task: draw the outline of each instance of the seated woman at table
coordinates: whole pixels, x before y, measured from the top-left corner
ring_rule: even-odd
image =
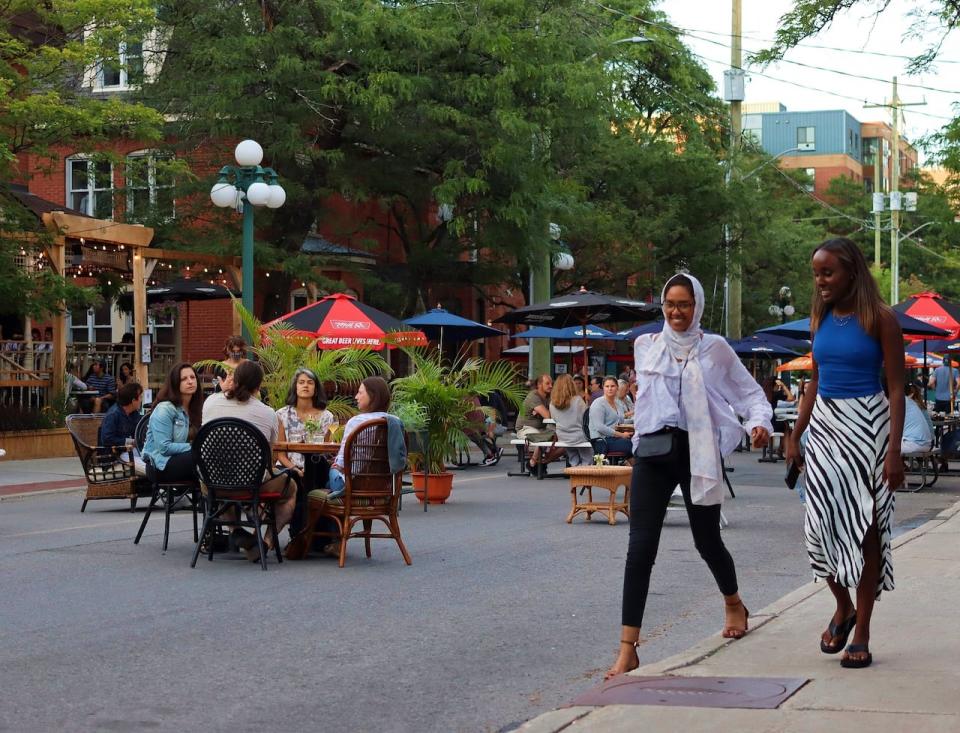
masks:
[[[568,444],[588,443],[583,431],[583,416],[587,408],[582,392],[570,374],[561,374],[557,379],[552,391],[549,409],[551,417],[554,421],[558,441]],[[593,459],[593,451],[592,447],[576,448],[566,447],[567,460],[571,466],[589,465]]]
[[[783,458],[783,448],[790,439],[791,429],[791,424],[783,419],[778,419],[776,411],[784,402],[791,403],[798,406],[798,401],[786,385],[778,378],[771,376],[764,379],[762,386],[764,394],[774,413],[773,427],[775,432],[783,433],[783,437],[779,444],[778,453],[779,457]]]
[[[626,460],[630,466],[633,462],[632,455],[633,451],[629,435],[616,429],[626,419],[621,405],[616,398],[619,385],[617,379],[611,376],[606,376],[602,382],[603,395],[592,402],[589,409],[590,438],[592,442],[601,438],[605,444],[603,452],[621,453],[631,457]]]
[[[244,359],[238,364],[229,377],[221,381],[222,391],[207,398],[202,407],[202,425],[220,418],[236,418],[249,423],[259,430],[270,444],[278,441],[280,433],[280,424],[276,413],[258,398],[264,375],[263,370],[258,363]],[[295,482],[289,480],[287,474],[267,478],[260,489],[267,491],[277,491],[282,495],[275,507],[275,525],[278,533],[287,526],[293,514],[297,494]],[[248,559],[256,563],[260,560],[259,549],[255,537],[239,528],[235,528],[231,535],[236,543],[243,549]],[[268,529],[264,536],[264,544],[271,550],[275,541],[272,531]]]
[[[323,388],[315,374],[309,369],[301,367],[295,372],[286,397],[285,405],[276,411],[280,426],[279,442],[302,442],[307,432],[306,421],[312,421],[319,425],[321,438],[325,440],[331,428],[337,424],[337,419],[327,408],[327,401]],[[304,472],[305,459],[302,453],[291,452],[278,455],[279,462],[285,467],[295,469],[301,477]],[[318,487],[307,487],[308,491]]]
[[[924,453],[928,452],[932,449],[934,438],[933,424],[924,404],[921,390],[913,383],[906,385],[905,396],[905,411],[901,447],[901,453],[904,457],[909,454]]]
[[[628,420],[633,417],[634,401],[630,391],[630,383],[625,379],[618,379],[618,384],[617,401],[623,406],[625,416]]]
[[[382,377],[375,376],[364,379],[359,387],[355,397],[360,413],[351,417],[345,425],[339,451],[331,466],[326,489],[312,492],[311,498],[318,498],[330,501],[337,499],[344,493],[345,487],[344,465],[345,461],[344,453],[348,438],[365,424],[373,420],[385,418],[397,425],[395,429],[388,431],[388,446],[391,470],[401,470],[406,463],[406,447],[403,434],[402,426],[396,417],[388,414],[391,397],[389,385]]]
[[[169,373],[155,400],[155,404],[150,416],[142,454],[158,473],[159,480],[175,482],[195,479],[195,464],[191,450],[191,442],[201,424],[202,401],[198,394],[198,382],[196,372],[190,363],[184,362],[174,366]]]

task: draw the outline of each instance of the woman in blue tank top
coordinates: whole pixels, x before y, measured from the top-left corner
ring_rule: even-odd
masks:
[[[841,660],[842,667],[867,667],[873,660],[868,646],[873,605],[882,590],[892,590],[891,533],[895,492],[904,482],[901,443],[904,415],[904,355],[901,329],[891,309],[884,304],[860,248],[847,238],[824,241],[813,253],[814,290],[811,313],[813,340],[813,377],[806,387],[797,422],[786,447],[787,461],[799,460],[798,438],[810,424],[805,456],[806,506],[805,533],[808,554],[815,578],[825,578],[836,600],[837,609],[819,643],[823,654],[841,653],[851,630],[855,633]],[[889,387],[889,403],[881,387],[881,370]],[[848,589],[856,587],[856,608]]]

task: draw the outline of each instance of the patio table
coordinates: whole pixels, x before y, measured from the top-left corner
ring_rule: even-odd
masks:
[[[291,522],[291,537],[301,529],[300,523],[305,522],[307,497],[309,491],[318,486],[317,473],[320,462],[324,456],[334,457],[339,451],[341,443],[337,442],[293,442],[288,441],[271,443],[275,459],[278,453],[295,452],[304,454],[304,475],[297,496],[293,518]]]
[[[569,525],[578,513],[585,513],[588,521],[595,512],[605,514],[610,525],[616,525],[616,512],[622,512],[629,520],[629,496],[632,468],[628,466],[592,465],[565,468],[564,472],[570,479],[570,489],[572,500],[572,507],[566,521]],[[609,498],[606,502],[594,501],[592,492],[595,488],[609,491]],[[587,501],[578,502],[578,491],[581,487],[587,490]],[[617,493],[620,486],[624,486],[624,495],[622,500],[617,500]]]

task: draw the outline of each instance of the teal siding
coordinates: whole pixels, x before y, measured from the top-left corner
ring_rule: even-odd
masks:
[[[791,157],[808,155],[845,154],[862,163],[862,140],[860,134],[861,125],[852,115],[842,110],[822,111],[762,113],[762,146],[768,154],[776,156],[789,149]],[[803,127],[814,127],[814,149],[807,151],[790,150],[798,146],[798,136],[797,129]]]

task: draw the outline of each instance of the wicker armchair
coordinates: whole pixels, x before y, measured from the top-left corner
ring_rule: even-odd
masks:
[[[395,540],[406,564],[413,563],[402,540],[398,520],[398,508],[402,490],[402,472],[390,473],[386,419],[376,419],[364,424],[348,437],[344,450],[345,493],[340,498],[329,501],[322,492],[314,491],[309,494],[307,528],[295,540],[293,553],[288,553],[288,558],[302,557],[310,549],[314,536],[339,536],[339,567],[344,567],[347,540],[353,537],[364,537],[366,556],[371,557],[371,538],[391,538]],[[339,529],[338,533],[315,531],[316,523],[321,516],[328,516],[335,521]],[[384,533],[372,533],[373,520],[380,520],[389,530]],[[358,522],[362,523],[363,531],[352,532]]]
[[[138,496],[138,481],[132,463],[121,462],[113,450],[99,445],[99,433],[103,420],[104,414],[77,414],[66,417],[66,426],[72,438],[76,452],[83,466],[87,483],[87,489],[81,508],[82,513],[85,509],[88,501],[103,499],[126,499],[130,501],[131,512],[135,510]]]

